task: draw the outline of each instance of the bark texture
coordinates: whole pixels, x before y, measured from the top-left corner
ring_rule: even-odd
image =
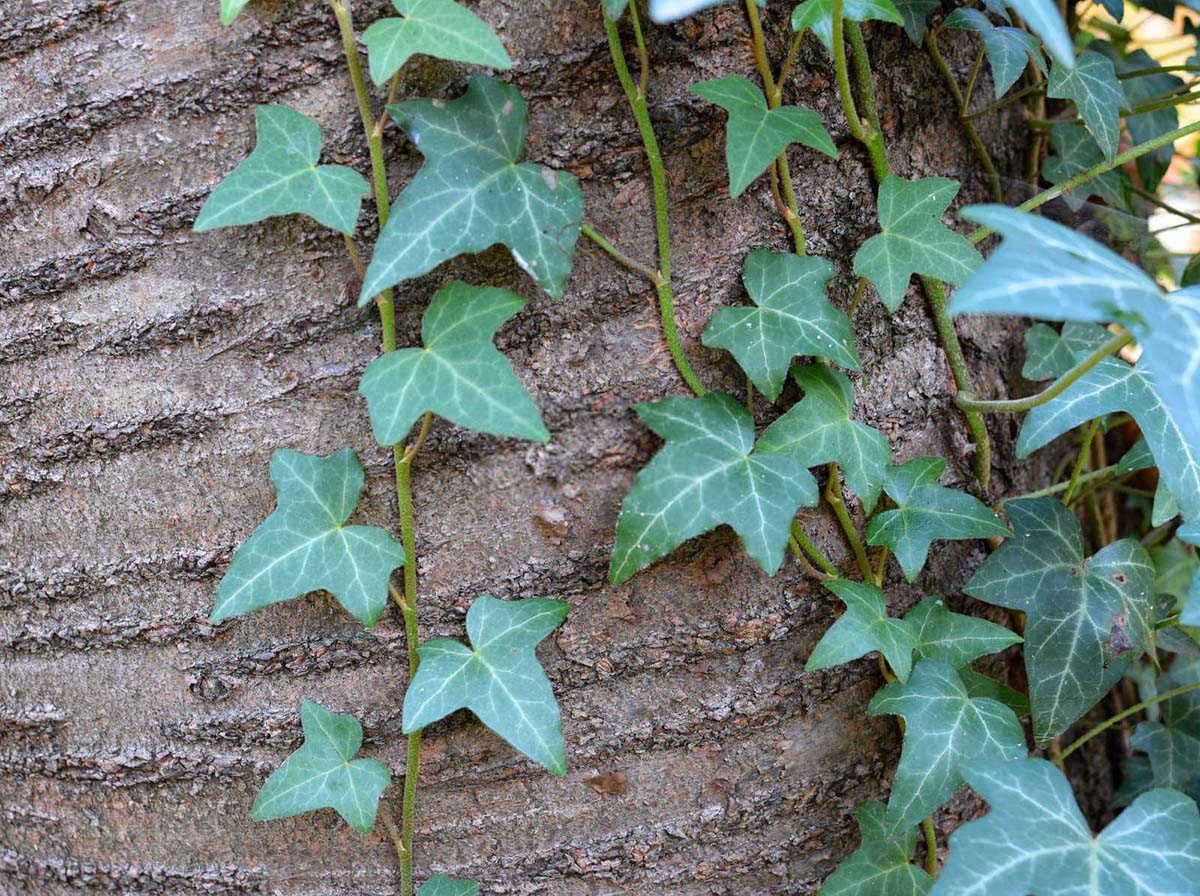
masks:
[[[363,719],[368,753],[403,771],[400,701],[406,678],[402,622],[391,614],[368,633],[328,600],[315,596],[212,627],[205,620],[232,550],[273,508],[267,458],[280,446],[327,454],[349,442],[365,461],[370,482],[358,519],[396,527],[388,453],[373,443],[356,381],[379,347],[375,317],[354,307],[357,286],[340,239],[299,217],[194,236],[189,227],[207,192],[252,146],[255,103],[289,103],[321,121],[328,160],[367,167],[333,18],[318,0],[264,0],[223,30],[213,0],[4,0],[0,28],[0,866],[0,893],[393,894],[398,880],[387,838],[355,836],[331,811],[262,825],[248,809],[262,780],[299,741],[298,704],[306,697]],[[563,781],[539,772],[463,713],[433,727],[425,742],[419,815],[418,878],[437,871],[483,880],[485,894],[810,894],[856,840],[849,812],[859,800],[881,796],[899,745],[894,722],[864,716],[879,677],[873,660],[807,675],[802,663],[841,605],[793,566],[766,578],[725,529],[691,543],[618,590],[605,585],[618,503],[657,444],[631,413],[632,403],[684,391],[661,345],[651,290],[581,241],[565,301],[538,295],[503,250],[456,261],[399,290],[401,344],[413,344],[427,296],[450,275],[515,288],[533,301],[497,338],[541,408],[554,439],[544,446],[474,435],[438,421],[414,471],[424,634],[460,636],[465,609],[477,594],[559,596],[573,605],[569,622],[540,652],[563,708],[571,771]],[[743,300],[739,270],[747,248],[789,246],[764,180],[731,202],[723,163],[724,112],[687,93],[688,84],[733,71],[753,76],[742,13],[733,5],[652,33],[652,109],[671,175],[680,330],[703,378],[711,385],[741,391],[733,361],[698,344],[714,309]],[[581,176],[590,220],[635,256],[653,259],[648,180],[636,129],[615,81],[595,2],[483,0],[472,5],[499,30],[517,63],[511,76],[531,103],[530,157]],[[944,454],[959,485],[969,482],[968,439],[950,401],[949,372],[917,289],[894,317],[868,296],[855,320],[866,372],[860,416],[890,436],[897,459]],[[837,162],[798,148],[791,156],[810,249],[839,263],[832,296],[847,308],[854,285],[848,261],[874,226],[873,190],[863,156],[848,138],[825,49],[807,39],[788,97],[822,112],[843,152]],[[868,31],[894,165],[901,174],[960,176],[965,200],[986,197],[944,87],[925,54],[894,29]],[[1019,328],[1000,321],[961,328],[982,394],[995,395],[1020,366]],[[954,595],[983,556],[979,544],[940,546],[916,587],[893,579],[889,592],[897,612],[934,590]],[[418,59],[400,94],[454,97],[465,87],[467,68]],[[1016,111],[984,122],[1001,171],[1019,171],[1024,134]],[[393,194],[409,180],[421,158],[392,128],[387,142]],[[1013,485],[1011,423],[997,424],[997,492]],[[847,554],[831,520],[814,515],[807,527],[834,557]],[[945,52],[965,79],[976,48],[961,36]],[[766,17],[780,58],[789,9],[780,4]],[[360,29],[386,10],[374,0],[355,9]],[[398,787],[384,796],[398,814]]]

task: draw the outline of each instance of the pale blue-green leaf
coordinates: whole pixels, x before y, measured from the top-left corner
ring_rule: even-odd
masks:
[[[786,452],[807,468],[835,461],[842,466],[846,481],[861,501],[865,512],[872,513],[883,483],[884,473],[891,459],[890,446],[885,436],[874,428],[851,419],[854,397],[854,387],[845,375],[822,364],[793,367],[792,375],[804,393],[804,398],[766,428],[757,443],[758,450]]]
[[[984,619],[950,611],[939,594],[924,599],[911,609],[904,617],[912,626],[917,639],[914,655],[915,660],[931,660],[947,663],[957,669],[966,666],[979,657],[1004,650],[1022,641],[1021,637],[1008,629]]]
[[[1078,807],[1067,778],[1047,760],[1031,758],[1010,762],[986,761],[968,765],[963,774],[968,784],[988,802],[991,811],[982,819],[962,825],[950,837],[950,854],[930,896],[1134,896],[1188,896],[1195,893],[1200,874],[1200,814],[1195,803],[1179,792],[1161,789],[1142,794],[1095,838]]]
[[[422,319],[422,348],[404,348],[383,354],[367,366],[359,390],[367,399],[374,434],[380,443],[388,446],[403,440],[417,419],[428,411],[467,428],[496,435],[547,441],[550,437],[531,398],[505,358],[491,343],[497,328],[525,305],[524,298],[495,287],[477,287],[455,280],[436,292]]]
[[[1040,37],[1048,53],[1057,64],[1069,68],[1075,65],[1074,45],[1054,0],[1005,0],[1007,6],[1019,14],[1028,28]]]
[[[362,198],[370,191],[366,180],[351,168],[337,165],[318,165],[322,144],[321,130],[315,121],[286,106],[263,105],[256,108],[256,145],[250,156],[235,168],[214,190],[202,208],[194,224],[196,231],[254,223],[269,217],[298,213],[308,214],[322,224],[345,234],[354,234]]]
[[[953,666],[933,659],[917,662],[907,683],[896,681],[885,686],[871,700],[867,711],[872,715],[890,714],[904,717],[906,722],[902,751],[888,803],[888,821],[903,829],[917,824],[950,798],[962,784],[961,768],[968,763],[980,760],[1008,760],[1024,758],[1028,753],[1021,724],[1011,708],[993,699],[971,697]]]
[[[958,182],[944,178],[924,178],[913,182],[890,174],[882,183],[878,197],[878,213],[882,232],[868,239],[859,249],[854,258],[853,271],[876,286],[885,304],[891,312],[899,308],[913,273],[931,276],[956,285],[968,278],[980,262],[979,254],[964,237],[951,230],[942,223],[941,216],[959,190]]]
[[[1117,473],[1124,474],[1135,472],[1153,467],[1155,462],[1149,446],[1145,439],[1141,437],[1132,447],[1128,449],[1117,463]]]
[[[912,665],[912,654],[917,642],[914,626],[906,620],[888,616],[885,594],[874,584],[833,579],[824,584],[845,603],[847,609],[832,625],[814,648],[805,668],[810,671],[822,669],[852,661],[874,651],[880,651],[900,681],[907,681]]]
[[[916,826],[899,831],[887,823],[885,806],[875,801],[859,803],[855,812],[860,834],[860,846],[840,864],[821,886],[818,896],[923,896],[932,884],[932,878],[923,870],[910,863],[917,838]]]
[[[417,896],[477,896],[480,886],[477,882],[451,878],[444,874],[439,874],[427,880],[419,889]]]
[[[996,99],[1000,98],[1010,89],[1030,61],[1039,68],[1043,67],[1038,40],[1026,31],[1008,26],[994,26],[983,11],[969,8],[957,8],[945,18],[944,27],[971,29],[980,33],[993,75],[993,83]]]
[[[828,357],[838,364],[856,371],[861,368],[861,361],[855,348],[853,328],[847,315],[832,305],[826,294],[827,284],[833,272],[832,263],[820,257],[754,250],[747,255],[742,279],[755,307],[726,307],[716,311],[701,337],[705,346],[723,348],[730,351],[757,388],[772,401],[778,398],[793,358],[798,355]]]
[[[1074,101],[1081,117],[1107,159],[1115,157],[1119,141],[1120,111],[1124,103],[1124,94],[1111,60],[1096,51],[1086,50],[1078,57],[1073,67],[1068,68],[1056,60],[1050,69],[1047,85],[1047,97]]]
[[[726,523],[740,535],[744,548],[772,576],[782,563],[792,519],[799,506],[815,506],[819,498],[815,480],[802,464],[786,454],[758,450],[754,444],[754,423],[747,410],[729,396],[711,392],[700,398],[673,397],[635,407],[644,423],[666,442],[640,474],[621,506],[614,549],[610,565],[610,581],[618,585],[687,540]]]
[[[927,19],[931,11],[939,6],[938,0],[893,0],[895,6],[902,18],[905,32],[914,44],[918,44],[924,39]]]
[[[654,21],[660,23],[668,23],[681,19],[694,13],[725,2],[730,2],[730,0],[649,0],[649,14]],[[757,5],[763,6],[766,0],[756,0]],[[622,11],[627,4],[626,0],[621,5]]]
[[[515,87],[484,76],[473,76],[465,96],[449,101],[414,100],[388,106],[391,114],[425,157],[424,164],[393,206],[370,263],[359,300],[360,306],[389,286],[420,275],[460,253],[480,252],[498,242],[509,247],[517,264],[551,297],[561,298],[583,219],[582,195],[577,179],[570,173],[527,162],[518,164],[528,126],[526,102]]]
[[[540,598],[506,601],[482,594],[468,610],[466,625],[471,647],[449,638],[432,639],[419,646],[420,664],[405,696],[403,711],[403,732],[415,732],[462,708],[471,710],[485,725],[519,751],[560,777],[566,773],[567,764],[560,712],[550,683],[536,657],[535,646],[563,622],[570,608],[565,602]]]
[[[810,28],[832,54],[833,48],[832,34],[834,0],[805,0],[794,9],[791,20],[793,31],[799,32]],[[904,20],[892,0],[846,0],[843,5],[843,16],[845,20],[860,22],[870,20],[885,21],[900,25],[904,25]]]
[[[629,0],[604,0],[605,15],[614,20],[618,19],[624,12],[628,5]]]
[[[1081,124],[1074,122],[1058,122],[1051,127],[1051,142],[1056,154],[1045,159],[1042,166],[1043,175],[1051,184],[1059,184],[1103,162],[1103,154],[1092,136]],[[1092,178],[1077,188],[1063,193],[1062,197],[1069,207],[1077,211],[1094,195],[1117,209],[1128,208],[1129,176],[1120,168]]]
[[[387,605],[390,573],[406,561],[401,544],[380,527],[345,525],[359,500],[364,480],[364,471],[353,450],[346,448],[325,458],[288,450],[274,452],[269,471],[278,497],[278,506],[237,551],[220,583],[210,619],[213,623],[317,590],[329,591],[350,613],[369,627],[374,625]]]
[[[837,158],[837,150],[818,113],[800,106],[784,106],[770,110],[761,89],[742,76],[728,75],[722,78],[692,85],[691,92],[725,109],[729,115],[726,136],[726,154],[731,196],[738,197],[794,141],[818,150],[833,158]]]
[[[511,68],[512,62],[503,45],[488,24],[468,9],[453,0],[391,0],[400,17],[380,18],[363,33],[362,39],[368,50],[370,75],[376,84],[383,84],[405,65],[412,55],[423,54],[438,58],[506,69]]]
[[[1090,709],[1119,680],[1132,661],[1153,647],[1154,601],[1154,569],[1147,552],[1135,539],[1124,539],[1109,545],[1089,558],[1085,558],[1081,529],[1075,516],[1057,500],[1049,498],[1011,500],[1004,505],[1017,532],[986,560],[963,590],[970,596],[1026,614],[1024,654],[1037,744],[1046,744]]]
[[[925,563],[931,543],[935,540],[965,540],[1012,534],[995,513],[972,495],[937,485],[947,463],[940,458],[915,458],[900,466],[889,466],[884,477],[884,490],[898,506],[875,516],[868,525],[867,536],[869,544],[887,546],[892,550],[907,579],[913,581]]]
[[[249,2],[249,0],[221,0],[220,9],[220,16],[222,24],[226,26],[231,25],[241,11]]]
[[[374,823],[380,796],[391,780],[390,770],[382,763],[371,759],[355,758],[362,744],[362,727],[353,716],[336,714],[313,702],[305,700],[300,713],[305,742],[266,781],[253,804],[252,815],[255,820],[271,820],[324,808],[334,808],[350,826],[362,834],[370,833]]]

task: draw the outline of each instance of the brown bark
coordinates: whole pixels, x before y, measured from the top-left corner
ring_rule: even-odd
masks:
[[[264,824],[250,821],[249,805],[267,773],[299,742],[297,706],[306,697],[363,719],[369,752],[401,772],[400,698],[406,681],[402,622],[389,615],[370,633],[320,596],[283,604],[214,628],[205,619],[231,551],[273,507],[266,462],[280,446],[325,453],[351,443],[369,469],[360,519],[396,527],[388,454],[373,443],[356,380],[378,350],[377,321],[352,303],[357,288],[340,240],[300,217],[196,236],[189,227],[206,193],[251,148],[253,104],[282,101],[318,118],[326,132],[327,160],[366,166],[332,18],[317,0],[260,3],[222,30],[213,0],[5,0],[0,30],[0,711],[0,892],[392,894],[398,880],[387,838],[356,836],[330,812]],[[855,842],[850,813],[857,801],[882,795],[899,743],[894,723],[864,716],[879,677],[873,661],[806,675],[802,664],[840,605],[792,565],[768,579],[725,529],[690,543],[619,590],[605,584],[618,502],[656,446],[630,405],[684,390],[661,344],[650,289],[581,241],[564,302],[538,295],[502,250],[459,260],[399,290],[401,343],[412,344],[427,296],[449,275],[513,287],[533,300],[497,339],[542,408],[554,439],[546,446],[482,437],[438,421],[414,471],[422,619],[426,635],[460,635],[464,610],[477,594],[561,596],[573,605],[569,622],[540,652],[563,707],[571,770],[563,781],[539,772],[462,713],[434,727],[426,738],[419,811],[418,878],[438,870],[482,880],[487,893],[809,894]],[[741,301],[740,266],[746,249],[789,245],[764,181],[733,202],[725,195],[724,113],[687,93],[688,84],[735,70],[753,77],[743,21],[736,5],[652,33],[652,111],[671,175],[680,331],[708,384],[741,390],[731,359],[699,346],[699,333],[715,308]],[[533,115],[528,155],[581,175],[590,220],[632,254],[652,259],[653,234],[641,146],[611,68],[595,1],[473,4],[502,33]],[[948,482],[969,482],[968,443],[923,298],[915,288],[894,317],[869,296],[856,317],[866,376],[860,416],[890,436],[898,459],[936,452],[952,460]],[[837,163],[798,148],[791,158],[811,250],[839,263],[832,297],[846,308],[854,285],[848,260],[874,227],[873,190],[862,154],[847,137],[824,48],[806,40],[789,97],[823,113],[843,151]],[[964,201],[987,196],[929,59],[895,30],[869,30],[893,161],[901,174],[962,177]],[[974,321],[960,328],[983,395],[993,395],[1020,364],[1016,326]],[[940,546],[916,587],[893,578],[888,591],[897,612],[934,590],[955,594],[983,555],[978,544]],[[465,67],[419,59],[401,95],[456,96],[465,85]],[[1024,132],[1014,111],[984,125],[1002,171],[1018,171]],[[416,151],[389,130],[391,189],[397,193],[420,162]],[[1012,484],[1010,423],[997,425],[997,491]],[[811,517],[807,529],[837,559],[847,554],[830,519]],[[973,46],[950,42],[946,53],[961,73],[973,62]],[[784,8],[767,16],[773,35],[786,34]],[[375,1],[357,12],[360,27],[384,12]]]

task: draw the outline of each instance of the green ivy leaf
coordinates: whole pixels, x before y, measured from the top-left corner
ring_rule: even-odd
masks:
[[[837,158],[837,150],[818,113],[800,106],[784,106],[770,110],[761,89],[744,77],[730,75],[692,85],[691,92],[725,109],[729,114],[726,138],[726,154],[731,196],[737,197],[794,141],[818,150],[833,158]]]
[[[1200,814],[1195,803],[1176,791],[1156,790],[1142,795],[1099,835],[1093,837],[1064,775],[1047,760],[1032,758],[1011,762],[988,761],[970,765],[963,772],[968,784],[989,803],[990,812],[982,819],[962,825],[950,836],[950,855],[930,896],[959,896],[970,892],[993,896],[1054,896],[1071,893],[1117,896],[1136,893],[1181,896],[1195,892],[1195,881],[1200,878]]]
[[[196,231],[254,223],[269,217],[298,213],[308,214],[322,224],[345,234],[354,234],[362,198],[370,191],[366,180],[351,168],[337,165],[317,165],[322,145],[321,131],[316,122],[288,107],[262,104],[256,108],[256,145],[250,156],[234,169],[214,190],[202,208],[194,224]]]
[[[989,698],[1008,706],[1020,719],[1031,716],[1031,709],[1028,697],[1024,694],[968,667],[964,667],[957,670],[960,678],[972,698]]]
[[[480,886],[477,882],[451,878],[444,874],[439,874],[426,881],[418,891],[418,896],[477,896]]]
[[[1062,17],[1054,0],[1004,0],[1006,5],[1020,15],[1026,26],[1041,38],[1045,48],[1057,65],[1070,69],[1075,65],[1074,45]]]
[[[1085,559],[1080,526],[1074,515],[1056,499],[1041,498],[1009,500],[1005,506],[1017,533],[990,556],[964,588],[965,593],[990,603],[1026,613],[1025,657],[1037,744],[1046,744],[1084,714],[1121,678],[1131,661],[1153,647],[1154,599],[1154,571],[1147,551],[1134,539],[1122,539]]]
[[[1056,154],[1045,159],[1042,166],[1043,176],[1053,184],[1059,184],[1094,167],[1104,160],[1101,150],[1084,126],[1075,122],[1057,122],[1051,128],[1051,142]],[[1065,192],[1062,197],[1072,210],[1079,210],[1092,195],[1097,196],[1114,208],[1123,209],[1128,208],[1129,176],[1120,168],[1090,179],[1078,188]]]
[[[945,19],[945,27],[975,30],[981,35],[987,57],[993,73],[993,84],[996,98],[1000,99],[1012,87],[1029,62],[1044,70],[1038,40],[1026,31],[1008,26],[994,26],[983,11],[967,8],[959,8],[952,11]]]
[[[941,216],[959,190],[958,182],[944,178],[923,178],[913,182],[890,174],[882,183],[878,197],[878,211],[882,232],[868,239],[859,249],[854,258],[853,271],[876,286],[884,303],[890,311],[898,310],[914,272],[956,284],[963,282],[980,263],[980,256],[967,240],[944,225]]]
[[[633,487],[622,503],[610,569],[610,581],[616,586],[689,539],[726,523],[738,533],[747,552],[771,575],[781,566],[792,520],[798,506],[815,506],[818,501],[816,481],[798,461],[784,454],[761,451],[754,446],[754,423],[747,410],[727,395],[710,393],[698,398],[672,397],[635,406],[639,417],[652,430],[667,441],[637,477]]]
[[[1055,379],[1071,369],[1075,363],[1075,358],[1070,346],[1055,329],[1044,323],[1035,323],[1027,329],[1024,337],[1026,356],[1021,375],[1033,381]]]
[[[1131,109],[1140,104],[1163,97],[1184,87],[1183,80],[1165,71],[1154,74],[1121,79],[1120,83],[1125,97],[1125,107]],[[1179,127],[1179,116],[1177,107],[1168,107],[1125,117],[1124,122],[1134,145],[1148,142]],[[1112,60],[1117,76],[1159,68],[1159,63],[1142,48],[1124,55],[1106,41],[1095,40],[1088,47],[1103,53]],[[1170,144],[1139,156],[1135,162],[1144,189],[1150,191],[1156,190],[1174,155],[1174,147]]]
[[[905,32],[914,44],[919,44],[923,40],[926,30],[927,19],[930,12],[939,6],[938,0],[894,0],[894,4],[902,16]]]
[[[805,0],[794,9],[791,20],[792,29],[798,33],[809,28],[819,38],[829,52],[833,53],[833,42],[832,37],[834,0]],[[845,20],[860,22],[870,20],[887,21],[899,25],[904,25],[904,19],[891,0],[847,0],[843,5],[843,16]]]
[[[834,461],[841,464],[847,482],[861,501],[865,512],[870,514],[875,506],[891,456],[890,446],[885,436],[876,429],[851,419],[854,397],[854,387],[845,375],[822,364],[793,367],[792,375],[804,393],[804,398],[766,428],[757,443],[759,450],[784,452],[792,456],[807,468]]]
[[[1165,544],[1152,547],[1149,551],[1155,570],[1155,590],[1157,594],[1169,596],[1172,600],[1170,612],[1178,612],[1186,600],[1188,591],[1197,571],[1200,571],[1200,559],[1178,539],[1172,539]]]
[[[860,833],[861,845],[837,867],[820,888],[818,896],[923,896],[932,884],[932,878],[923,870],[910,864],[918,834],[915,826],[899,831],[887,823],[885,806],[875,800],[859,803],[855,811]]]
[[[961,669],[979,657],[1002,651],[1023,639],[1005,627],[980,618],[950,611],[939,594],[924,599],[907,612],[904,618],[912,627],[917,639],[913,659],[937,661],[948,664],[956,669]]]
[[[561,298],[582,222],[583,208],[579,183],[572,174],[531,163],[515,163],[524,145],[528,124],[526,103],[516,88],[486,76],[472,76],[465,96],[453,101],[414,100],[388,106],[390,113],[425,157],[425,163],[394,205],[366,274],[359,304],[400,281],[418,276],[460,253],[479,252],[498,242],[509,246],[515,261],[552,297]]]
[[[405,65],[412,55],[423,54],[442,59],[470,63],[502,69],[511,68],[512,62],[502,43],[489,26],[471,11],[453,0],[391,0],[402,18],[392,17],[379,19],[364,32],[362,38],[368,49],[370,75],[377,85],[383,84]]]
[[[949,799],[962,784],[961,769],[968,763],[980,760],[1009,760],[1025,758],[1027,749],[1021,724],[1009,706],[987,698],[971,698],[953,665],[933,660],[922,660],[914,666],[909,682],[891,682],[875,695],[867,708],[870,715],[892,714],[904,717],[906,723],[902,751],[888,803],[888,820],[899,827],[912,827]]]
[[[221,0],[220,11],[220,16],[222,25],[227,26],[231,24],[242,10],[249,2],[249,0]]]
[[[419,646],[420,664],[406,694],[403,709],[403,731],[407,734],[421,729],[457,710],[468,708],[489,728],[515,748],[559,777],[566,773],[567,764],[560,712],[550,683],[536,657],[535,646],[563,622],[570,608],[565,602],[540,598],[506,601],[484,594],[468,609],[466,625],[472,648],[449,638],[432,639]]]
[[[278,496],[278,506],[236,551],[231,564],[219,585],[210,622],[214,623],[317,590],[326,590],[368,628],[375,624],[387,605],[390,573],[406,561],[401,544],[380,527],[345,525],[358,503],[364,481],[364,470],[353,450],[346,448],[325,458],[289,450],[277,450],[271,458],[270,476]]]
[[[1180,622],[1185,625],[1200,627],[1200,570],[1193,579],[1191,588],[1181,613]],[[1177,538],[1200,547],[1200,521],[1193,521],[1177,530],[1176,534]]]
[[[1141,794],[1153,789],[1153,775],[1148,757],[1140,755],[1132,755],[1122,759],[1120,763],[1121,779],[1120,784],[1110,799],[1109,806],[1115,808],[1127,806]]]
[[[373,429],[379,444],[390,445],[403,440],[417,419],[428,410],[459,425],[495,435],[548,441],[549,435],[531,398],[505,358],[491,343],[498,327],[524,307],[525,299],[500,288],[474,286],[455,280],[435,293],[422,319],[422,348],[405,348],[386,353],[372,361],[363,376],[359,390],[367,399]]]
[[[826,586],[846,604],[847,609],[832,625],[814,648],[805,668],[811,672],[852,661],[875,651],[880,651],[899,680],[906,681],[912,668],[912,655],[917,643],[914,627],[908,621],[888,616],[885,594],[874,584],[835,579],[825,582]]]
[[[1160,721],[1143,721],[1138,724],[1131,739],[1132,747],[1147,753],[1152,773],[1151,786],[1185,789],[1193,777],[1200,773],[1200,693],[1192,691],[1159,703]],[[1158,692],[1162,693],[1200,681],[1200,659],[1185,660],[1182,656],[1158,679]]]
[[[856,371],[861,369],[861,361],[854,345],[853,329],[847,315],[833,306],[826,294],[827,284],[834,270],[829,260],[817,257],[755,250],[747,254],[743,274],[744,284],[756,307],[726,307],[716,311],[701,338],[705,346],[723,348],[731,352],[758,389],[773,402],[779,397],[792,358],[798,355],[829,357],[836,363]]]
[[[313,702],[304,700],[300,709],[305,742],[266,781],[253,804],[252,817],[256,820],[271,820],[324,808],[334,808],[350,826],[362,834],[370,833],[374,823],[380,796],[391,780],[389,769],[382,763],[372,759],[355,758],[362,744],[362,727],[353,716],[336,714]]]
[[[1119,139],[1120,111],[1124,103],[1124,94],[1111,61],[1097,51],[1085,50],[1079,57],[1073,67],[1067,68],[1057,61],[1051,66],[1047,86],[1047,97],[1073,100],[1087,128],[1095,138],[1106,158],[1111,160],[1116,154]]]
[[[628,5],[629,0],[603,0],[606,15],[611,19],[616,20],[623,14]]]
[[[890,465],[885,474],[883,488],[898,507],[876,515],[867,526],[867,537],[869,544],[887,546],[892,550],[907,579],[913,581],[924,565],[932,542],[937,539],[964,540],[1010,535],[1010,531],[989,508],[973,496],[937,484],[946,467],[945,460],[935,457],[915,458],[900,466]]]

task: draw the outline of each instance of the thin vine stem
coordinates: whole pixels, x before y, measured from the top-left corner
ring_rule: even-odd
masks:
[[[1032,94],[1037,94],[1045,89],[1046,83],[1042,81],[1026,87],[974,112],[966,112],[963,117],[967,120],[972,121],[991,114]]]
[[[791,528],[791,538],[807,552],[824,573],[833,578],[841,577],[840,571],[828,558],[808,537],[797,521],[793,520]]]
[[[864,581],[872,581],[874,573],[865,549],[847,509],[841,490],[841,480],[840,467],[835,461],[827,464],[827,478],[825,497],[833,511],[852,551]]]
[[[1126,718],[1149,707],[1195,690],[1200,689],[1200,682],[1195,682],[1171,690],[1147,699],[1133,705],[1092,728],[1074,741],[1059,754],[1059,759],[1063,760],[1090,740]]]
[[[411,485],[411,467],[415,454],[409,457],[397,444],[393,449],[396,472],[396,487],[401,519],[401,533],[405,559],[403,570],[404,589],[402,611],[405,623],[410,682],[415,678],[419,664],[419,629],[417,613],[417,587],[414,522]],[[413,896],[412,860],[416,793],[419,775],[420,747],[422,731],[419,729],[408,736],[406,766],[403,791],[401,840],[404,851],[401,866],[401,896]]]
[[[1090,450],[1092,442],[1099,428],[1101,418],[1096,418],[1090,424],[1083,438],[1068,486],[1062,501],[1064,505],[1070,505],[1078,488],[1080,478],[1090,458]]]
[[[936,878],[938,874],[938,866],[936,833],[931,816],[922,820],[922,828],[926,851],[926,871],[932,877]]]
[[[663,280],[661,273],[632,259],[620,250],[610,241],[604,237],[588,224],[584,223],[580,232],[594,243],[622,266],[646,278],[657,288]]]

